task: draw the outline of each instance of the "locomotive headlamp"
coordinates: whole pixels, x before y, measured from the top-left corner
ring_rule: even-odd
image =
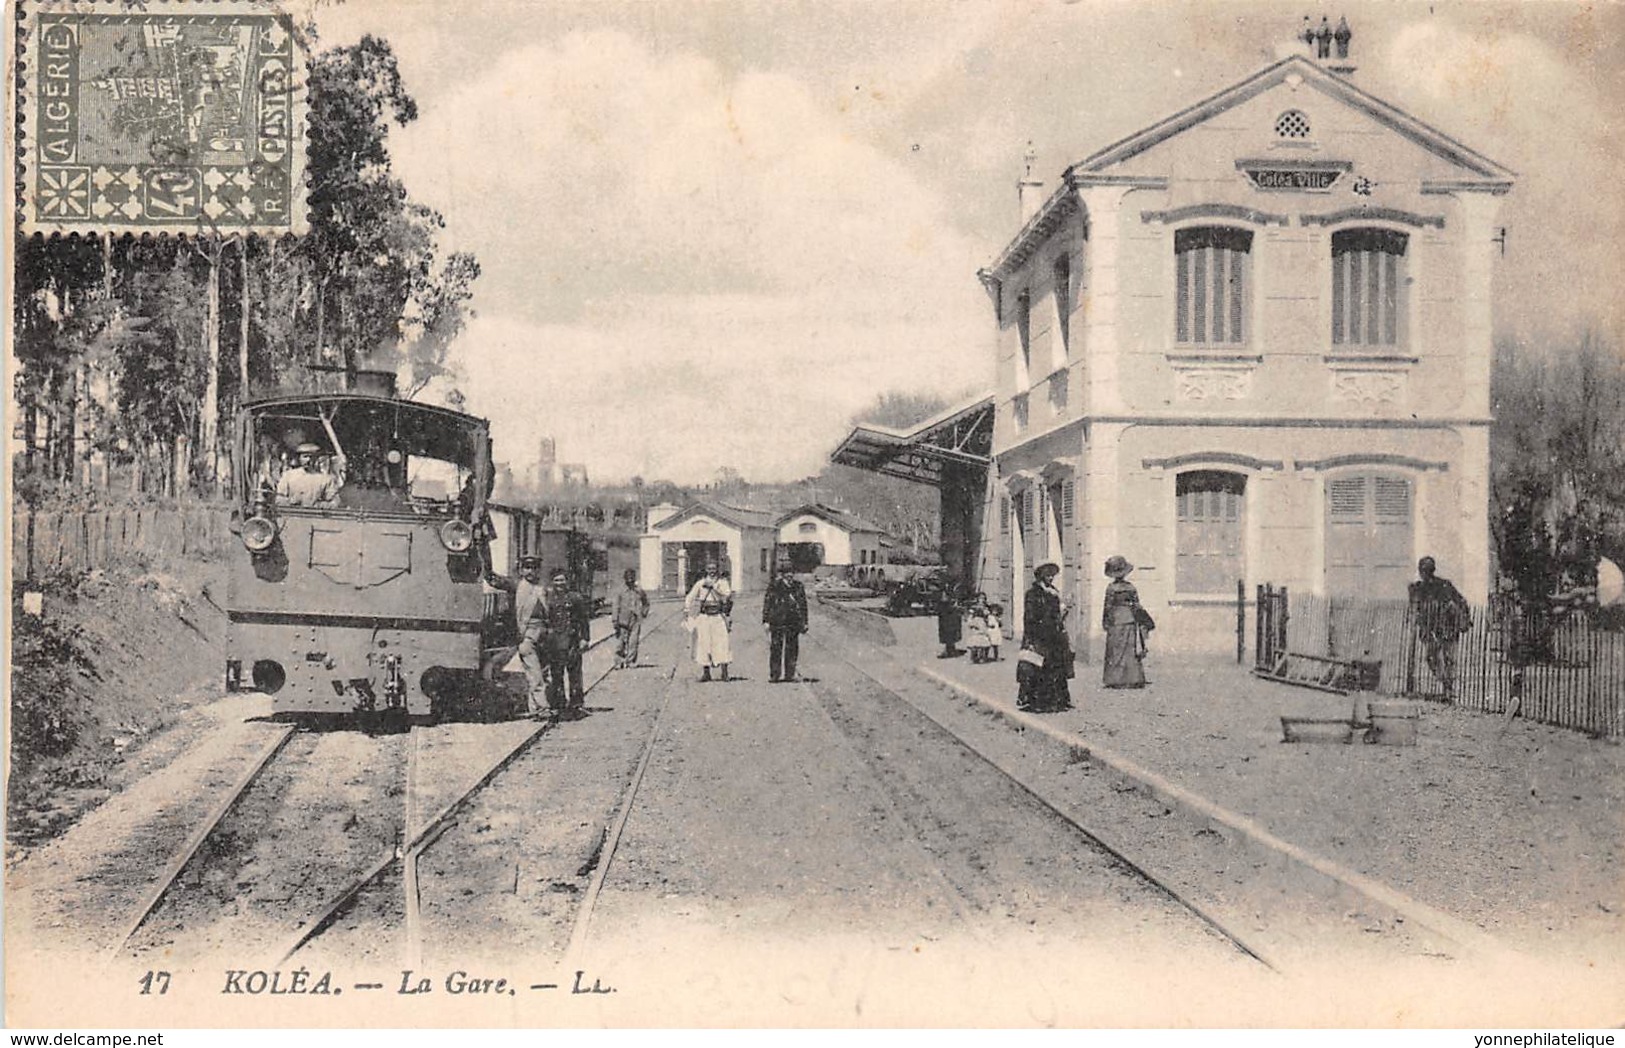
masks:
[[[459,553],[469,550],[473,544],[474,535],[472,527],[467,523],[461,520],[454,519],[446,521],[439,531],[439,537],[444,547],[449,551]]]
[[[274,522],[263,516],[253,516],[241,524],[241,539],[248,550],[258,553],[267,549],[276,541],[277,528]]]

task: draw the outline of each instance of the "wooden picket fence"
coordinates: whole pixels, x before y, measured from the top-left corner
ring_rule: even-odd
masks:
[[[53,572],[103,569],[140,558],[156,564],[177,557],[207,558],[221,555],[230,536],[226,526],[226,509],[218,505],[201,503],[174,507],[133,507],[98,510],[37,510],[25,504],[14,504],[12,523],[12,559],[14,579],[35,579]]]
[[[1618,616],[1588,608],[1532,614],[1510,599],[1472,608],[1472,624],[1455,644],[1456,681],[1449,694],[1431,670],[1407,602],[1338,599],[1294,594],[1289,609],[1282,599],[1287,651],[1343,659],[1372,659],[1382,661],[1380,692],[1427,698],[1492,713],[1506,713],[1512,706],[1524,718],[1600,735],[1625,736],[1625,622]]]

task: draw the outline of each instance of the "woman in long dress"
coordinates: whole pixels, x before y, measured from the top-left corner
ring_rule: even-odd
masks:
[[[1105,591],[1102,625],[1106,635],[1103,675],[1103,684],[1109,688],[1139,688],[1145,685],[1142,660],[1140,604],[1136,588],[1125,579],[1134,566],[1120,555],[1113,555],[1106,563],[1105,574],[1113,579]]]
[[[939,658],[953,658],[961,654],[958,646],[962,638],[962,615],[960,605],[957,599],[955,589],[952,585],[947,585],[940,596],[937,611],[938,638],[943,647],[943,651]]]
[[[1055,563],[1045,563],[1035,569],[1034,582],[1025,595],[1022,650],[1037,658],[1022,658],[1018,664],[1018,708],[1034,712],[1054,712],[1068,709],[1072,706],[1067,682],[1073,661],[1073,654],[1065,623],[1066,606],[1053,582],[1060,569]]]

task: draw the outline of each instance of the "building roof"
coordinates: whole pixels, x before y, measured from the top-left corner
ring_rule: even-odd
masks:
[[[884,529],[877,525],[844,510],[817,503],[809,503],[796,508],[778,517],[777,526],[781,526],[793,518],[804,515],[817,516],[850,533],[869,533],[884,534]]]
[[[985,468],[990,464],[994,405],[994,394],[988,393],[948,409],[908,431],[872,424],[856,426],[830,456],[833,462],[908,480],[941,487],[945,466],[960,465]]]
[[[653,525],[653,530],[662,531],[693,517],[701,515],[709,516],[740,529],[751,528],[773,529],[777,527],[777,519],[770,512],[729,506],[724,504],[695,499],[677,512]]]
[[[1267,66],[1239,82],[1144,129],[1103,148],[1068,169],[1069,175],[1084,178],[1118,163],[1286,81],[1290,76],[1301,76],[1303,84],[1359,110],[1427,150],[1446,159],[1490,183],[1508,182],[1515,177],[1514,172],[1392,105],[1356,87],[1348,78],[1335,74],[1304,55],[1294,55]]]
[[[1266,66],[1240,81],[1096,152],[1066,168],[1059,186],[1032,215],[996,259],[980,273],[984,280],[1000,279],[1016,267],[1078,206],[1075,190],[1081,187],[1118,184],[1162,188],[1167,180],[1145,175],[1114,173],[1111,168],[1294,77],[1308,87],[1361,112],[1428,151],[1449,161],[1465,171],[1463,178],[1437,183],[1423,182],[1422,192],[1508,192],[1516,173],[1417,118],[1363,90],[1304,55],[1294,55]]]

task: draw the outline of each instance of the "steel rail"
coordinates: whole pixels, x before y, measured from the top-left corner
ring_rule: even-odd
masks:
[[[333,921],[370,885],[400,861],[402,865],[407,940],[404,949],[407,958],[421,955],[422,916],[416,864],[423,854],[455,824],[457,815],[477,794],[556,726],[554,720],[542,721],[516,741],[475,782],[446,804],[416,832],[410,822],[416,819],[414,783],[417,770],[416,731],[413,736],[407,764],[406,817],[400,841],[373,862],[276,951],[272,967],[280,967],[332,925]],[[613,670],[606,668],[584,684],[584,693],[595,689]],[[675,616],[674,612],[651,627],[650,635],[666,626]],[[612,639],[612,635],[590,645],[593,649]]]
[[[1086,825],[1060,804],[1046,795],[1003,762],[991,756],[903,694],[901,690],[821,641],[810,641],[813,645],[827,652],[879,686],[881,690],[927,719],[981,761],[1005,777],[1039,804],[1092,842],[1102,850],[1191,914],[1242,953],[1275,973],[1281,971],[1267,956],[1200,904],[1188,898],[1118,846],[1113,844],[1096,829]]]
[[[165,867],[160,877],[144,898],[135,916],[126,926],[124,932],[115,939],[105,958],[109,964],[119,956],[167,895],[175,882],[205,841],[295,733],[295,726],[290,724],[277,726],[275,737],[266,744],[245,771],[198,825]]]
[[[407,958],[421,958],[422,916],[417,865],[422,856],[454,822],[454,816],[475,794],[516,759],[551,726],[553,722],[545,722],[534,732],[515,744],[515,748],[502,758],[469,790],[442,808],[404,850],[403,860],[406,919],[408,940],[405,949]],[[613,667],[600,671],[590,683],[584,682],[584,692],[591,692],[613,672]],[[674,611],[651,626],[648,632],[651,636],[669,624],[678,614]],[[597,647],[616,638],[612,633],[590,646]],[[410,782],[407,790],[409,799],[413,793]]]
[[[677,667],[675,663],[667,673],[658,712],[645,742],[638,763],[599,851],[598,860],[576,915],[571,937],[564,954],[564,970],[580,970],[592,919],[612,861],[633,807],[673,695]]]

